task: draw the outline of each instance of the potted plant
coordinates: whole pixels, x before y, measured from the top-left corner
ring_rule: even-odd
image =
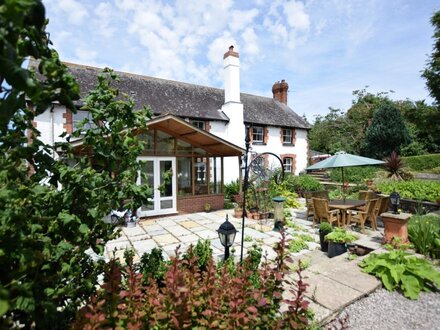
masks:
[[[347,250],[346,243],[348,243],[356,240],[357,236],[347,232],[345,229],[335,228],[335,230],[325,236],[325,240],[329,242],[328,251],[328,257],[332,258],[341,254],[345,253]]]
[[[319,227],[319,233],[320,239],[321,251],[326,252],[328,251],[328,241],[324,240],[325,236],[333,231],[333,227],[330,223],[326,222],[322,222]]]
[[[234,204],[234,217],[237,218],[242,218],[243,213],[243,209],[239,204],[235,203]]]
[[[210,203],[205,203],[204,206],[205,213],[206,211],[207,213],[210,212],[212,208]]]

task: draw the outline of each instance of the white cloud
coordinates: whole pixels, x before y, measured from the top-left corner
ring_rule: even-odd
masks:
[[[74,0],[59,0],[56,5],[60,13],[66,18],[68,22],[72,24],[79,25],[83,23],[85,18],[89,15],[86,7],[78,1]]]
[[[230,20],[229,25],[231,32],[235,32],[240,31],[252,24],[254,20],[257,16],[259,12],[256,8],[254,8],[250,10],[233,10],[231,15],[231,19]]]
[[[114,7],[110,3],[106,2],[101,2],[96,7],[94,11],[97,20],[94,22],[96,26],[97,33],[102,36],[106,38],[110,38],[114,33],[116,29],[112,23],[114,22]]]
[[[298,1],[288,1],[283,4],[284,14],[286,17],[287,22],[289,26],[295,29],[308,31],[310,23],[309,15],[305,12],[305,8],[303,3]]]

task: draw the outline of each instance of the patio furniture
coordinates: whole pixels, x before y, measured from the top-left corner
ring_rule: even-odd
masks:
[[[337,222],[337,225],[340,226],[340,222],[338,212],[339,214],[338,210],[330,210],[329,206],[329,202],[327,199],[317,198],[313,197],[312,199],[314,211],[313,223],[312,225],[314,228],[316,220],[319,220],[319,222],[323,222],[321,221],[326,220],[331,224],[333,224],[333,222]]]
[[[306,209],[306,219],[308,219],[310,215],[313,215],[314,213],[313,201],[312,200],[313,197],[325,199],[329,199],[328,191],[324,190],[325,191],[318,191],[306,192],[305,194],[307,211]]]
[[[371,191],[360,190],[358,193],[358,196],[359,200],[368,200],[373,199],[377,197],[375,192]]]
[[[359,224],[361,228],[361,232],[365,233],[365,223],[368,219],[371,223],[371,227],[375,230],[377,229],[375,213],[376,211],[376,205],[379,200],[379,199],[375,198],[377,199],[371,199],[367,201],[364,211],[354,211],[349,212],[349,216],[348,221],[349,224],[353,222],[358,223],[360,223]]]
[[[341,223],[344,227],[346,224],[346,214],[348,210],[355,209],[358,207],[366,204],[366,201],[362,200],[331,200],[330,199],[329,204],[330,209],[336,209],[340,211],[341,213]]]

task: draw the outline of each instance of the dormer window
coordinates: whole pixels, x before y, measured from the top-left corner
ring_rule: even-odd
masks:
[[[252,129],[252,141],[255,145],[255,143],[260,144],[258,143],[263,144],[264,142],[264,128],[261,126],[253,126]]]
[[[191,120],[190,123],[194,126],[202,130],[205,130],[205,122],[200,120]]]
[[[292,144],[293,142],[293,134],[292,129],[282,129],[282,138],[283,144]]]
[[[83,126],[82,130],[84,131],[93,127],[92,118],[92,117],[89,111],[77,110],[77,112],[72,114],[73,115],[72,117],[73,131],[74,131],[78,130],[79,126],[78,128],[79,123],[85,120],[86,119],[88,119],[89,122]]]

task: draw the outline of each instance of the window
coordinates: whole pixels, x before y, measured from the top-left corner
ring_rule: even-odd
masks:
[[[252,134],[253,140],[252,138],[253,143],[264,143],[264,128],[260,126],[253,126],[252,129]]]
[[[284,171],[288,173],[292,173],[292,169],[293,159],[289,157],[287,157],[283,159]]]
[[[78,125],[86,119],[88,119],[89,122],[84,125],[83,127],[83,131],[84,131],[93,127],[94,126],[92,122],[92,117],[89,111],[78,110],[77,113],[73,113],[72,115],[73,131],[75,131],[79,129]]]
[[[293,142],[292,135],[293,137],[292,130],[293,129],[283,129],[282,131],[283,137],[282,136],[283,141],[283,144],[292,144]]]
[[[204,121],[196,120],[191,120],[190,123],[194,126],[202,130],[205,130],[205,123]]]

